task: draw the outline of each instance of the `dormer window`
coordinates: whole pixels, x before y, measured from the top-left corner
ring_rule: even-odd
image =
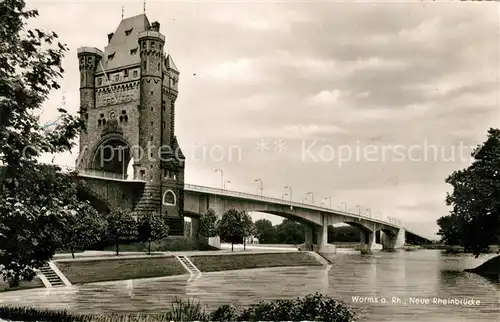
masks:
[[[126,29],[125,34],[126,36],[130,35],[133,29],[134,28],[131,28],[127,30]]]
[[[114,58],[115,54],[116,53],[111,53],[113,54],[108,55],[108,60],[112,60]]]
[[[137,48],[138,50],[137,46],[136,48],[130,50],[130,54],[133,55],[135,55],[137,52]]]

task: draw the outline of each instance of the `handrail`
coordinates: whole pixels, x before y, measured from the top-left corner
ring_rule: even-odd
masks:
[[[253,194],[234,191],[223,189],[219,189],[211,187],[202,186],[189,184],[184,184],[185,189],[229,196],[238,197],[243,197],[249,199],[260,201],[266,201],[286,205],[312,209],[320,211],[327,212],[355,217],[360,219],[364,219],[376,222],[381,223],[395,227],[399,227],[397,224],[385,221],[381,219],[376,218],[362,215],[354,213],[332,209],[309,204],[291,201],[286,201],[282,199],[257,195]]]
[[[326,212],[338,214],[368,220],[375,222],[380,223],[394,227],[402,227],[402,225],[400,224],[375,217],[362,215],[358,213],[353,213],[346,211],[339,210],[298,202],[276,198],[230,190],[197,185],[189,184],[184,184],[184,189],[191,190],[236,197],[241,197],[258,201],[264,201],[276,203],[284,205],[306,208]],[[80,169],[70,166],[63,166],[59,165],[63,170],[72,171],[77,171],[79,175],[85,176],[105,178],[116,180],[134,182],[146,182],[146,180],[137,179],[129,180],[126,175],[110,172],[100,170]]]

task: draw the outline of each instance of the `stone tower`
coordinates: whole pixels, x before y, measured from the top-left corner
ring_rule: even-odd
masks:
[[[170,55],[165,55],[165,37],[160,31],[160,25],[157,21],[150,24],[145,14],[123,19],[114,33],[108,34],[108,44],[104,51],[91,47],[82,47],[78,49],[78,56],[81,76],[80,87],[80,113],[87,126],[86,130],[80,134],[80,151],[76,166],[80,170],[90,170],[97,175],[120,180],[130,179],[146,182],[139,196],[132,196],[136,201],[134,205],[134,215],[140,215],[148,212],[159,211],[166,216],[170,229],[170,235],[183,235],[183,208],[184,162],[185,158],[180,149],[175,134],[175,103],[178,93],[179,73]],[[127,178],[127,169],[130,162],[133,166],[133,178]]]

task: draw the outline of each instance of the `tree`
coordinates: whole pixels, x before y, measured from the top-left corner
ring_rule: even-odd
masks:
[[[277,237],[278,243],[289,244],[293,244],[295,245],[304,243],[305,239],[305,227],[299,223],[293,221],[288,219],[284,219],[282,223],[277,226]]]
[[[240,216],[242,223],[244,233],[243,234],[243,238],[244,250],[246,250],[246,240],[248,236],[253,235],[254,235],[256,231],[255,227],[251,218],[246,211],[240,211]]]
[[[107,226],[106,233],[109,237],[113,239],[116,249],[116,255],[119,256],[119,244],[123,242],[128,242],[135,239],[137,235],[137,223],[130,213],[124,212],[120,210],[113,212],[109,213],[107,217]]]
[[[273,226],[272,222],[266,219],[261,219],[259,220],[258,220],[254,223],[256,231],[256,236],[259,240],[259,243],[264,244],[273,244],[277,242],[277,232],[276,227]]]
[[[154,241],[160,240],[167,237],[169,232],[169,228],[164,219],[159,212],[151,212],[140,217],[137,224],[138,234],[138,239],[143,242],[148,242],[148,254],[151,254],[151,242]]]
[[[450,215],[445,216],[441,217],[437,220],[437,223],[440,228],[437,234],[441,236],[441,240],[444,244],[453,246],[454,245],[461,245],[460,236],[460,231],[458,225],[458,221],[455,216]]]
[[[245,237],[245,224],[243,220],[243,213],[233,208],[223,214],[218,227],[218,232],[221,239],[227,241],[231,242],[231,248],[234,252],[234,243],[240,241]]]
[[[106,222],[102,214],[101,214],[87,202],[80,202],[77,207],[77,211],[74,215],[68,216],[65,219],[63,230],[63,239],[61,244],[62,248],[70,249],[73,258],[75,258],[74,251],[76,249],[84,249],[100,241],[106,231]]]
[[[490,245],[500,244],[500,130],[491,128],[488,132],[487,140],[475,149],[472,154],[474,160],[470,166],[463,170],[453,172],[445,181],[453,187],[453,193],[446,196],[446,204],[452,207],[450,216],[441,217],[438,221],[442,238],[450,242],[457,242],[464,247],[464,251],[473,253],[476,257],[483,252],[487,251]]]
[[[2,277],[8,280],[11,286],[16,286],[21,279],[31,280],[35,274],[33,269],[41,267],[52,257],[59,245],[61,235],[58,231],[65,216],[74,214],[76,201],[72,194],[74,189],[70,176],[61,174],[60,169],[56,167],[50,167],[37,163],[36,158],[43,153],[52,153],[68,151],[72,147],[74,138],[83,127],[82,121],[69,115],[65,110],[59,109],[61,115],[59,124],[50,131],[43,131],[35,112],[40,109],[50,91],[59,88],[57,80],[62,74],[61,60],[67,47],[57,41],[57,34],[52,32],[46,33],[38,29],[27,31],[26,20],[38,16],[37,10],[25,10],[25,1],[15,0],[0,1],[0,163],[3,167],[0,185],[0,263]]]
[[[210,208],[207,212],[200,217],[200,220],[198,232],[196,237],[198,238],[200,235],[206,237],[213,237],[217,236],[218,230],[217,232],[218,220],[219,222],[217,215],[216,215],[214,210]]]

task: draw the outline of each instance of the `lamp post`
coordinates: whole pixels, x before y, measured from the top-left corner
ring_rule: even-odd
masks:
[[[314,206],[314,196],[313,192],[308,192],[307,194],[306,192],[306,197],[307,199],[307,195],[311,195],[311,202]]]
[[[226,185],[231,183],[231,181],[227,180],[224,182],[224,190],[226,190]]]
[[[331,201],[331,197],[325,197],[326,200],[329,200],[329,207],[331,210],[332,206]]]
[[[220,172],[221,180],[221,189],[224,190],[224,184],[223,173],[223,169],[221,168],[217,168],[219,169],[215,169],[214,172]]]
[[[292,202],[292,190],[291,186],[288,185],[283,188],[288,189],[289,189],[290,202]]]
[[[361,210],[360,205],[356,205],[356,207],[358,210],[358,216],[361,216]]]
[[[372,217],[371,209],[369,208],[366,209],[366,210],[369,214],[370,217]]]
[[[344,212],[347,212],[347,206],[346,202],[343,202],[340,204],[344,206]]]
[[[260,195],[262,198],[263,188],[263,182],[261,178],[258,178],[254,180],[254,182],[258,182],[260,183],[260,187],[258,191],[259,192],[260,190]]]

